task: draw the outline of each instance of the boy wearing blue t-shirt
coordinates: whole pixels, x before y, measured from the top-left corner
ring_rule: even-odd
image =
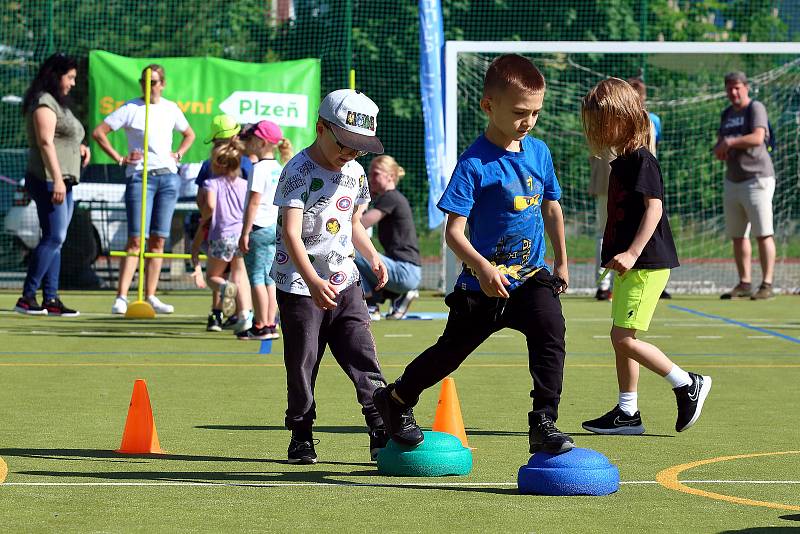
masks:
[[[450,309],[447,325],[439,340],[410,363],[396,382],[375,391],[373,398],[393,439],[407,445],[420,444],[424,438],[413,417],[412,409],[422,392],[456,370],[469,354],[494,333],[508,326],[525,334],[529,351],[529,367],[533,380],[532,409],[529,413],[529,439],[531,452],[565,453],[574,447],[573,440],[556,428],[565,354],[565,326],[559,296],[568,286],[568,271],[562,211],[558,202],[561,192],[548,148],[543,141],[527,136],[535,124],[543,103],[545,81],[538,69],[528,60],[518,55],[508,54],[496,58],[487,70],[481,107],[490,119],[486,131],[462,154],[438,206],[447,213],[446,238],[448,245],[465,264],[454,290],[445,300]],[[545,230],[553,244],[555,261],[552,275],[545,263]],[[466,225],[469,229],[469,239],[465,235]]]

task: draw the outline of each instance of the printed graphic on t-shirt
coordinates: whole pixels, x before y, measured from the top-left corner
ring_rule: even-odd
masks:
[[[328,171],[315,163],[304,150],[287,163],[280,178],[274,202],[276,206],[303,209],[301,240],[306,249],[309,260],[318,276],[336,287],[339,292],[359,280],[358,271],[353,260],[355,255],[352,240],[352,212],[370,201],[363,167],[355,161],[348,162],[339,172]],[[288,254],[285,244],[279,238],[276,243],[276,257],[272,271],[278,289],[298,294],[309,295],[309,290]],[[278,217],[278,236],[282,235],[283,215]]]
[[[460,158],[449,184],[437,206],[444,211],[467,217],[470,241],[477,251],[504,274],[510,282],[509,289],[513,290],[545,265],[544,223],[541,211],[543,200],[557,201],[562,194],[553,167],[550,152],[542,141],[529,137],[523,139],[520,152],[509,152],[493,144],[481,135]],[[457,282],[457,286],[470,290],[481,290],[474,272],[465,265]]]

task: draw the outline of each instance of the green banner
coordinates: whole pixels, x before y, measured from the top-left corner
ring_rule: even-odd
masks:
[[[209,157],[211,146],[202,142],[209,136],[211,117],[224,112],[242,123],[251,123],[266,120],[276,122],[297,151],[313,143],[320,98],[320,59],[308,59],[271,63],[248,63],[209,57],[132,58],[101,51],[91,51],[89,55],[89,130],[93,129],[109,114],[128,100],[143,96],[138,80],[142,71],[148,64],[155,63],[164,66],[166,82],[163,97],[176,103],[184,113],[196,135],[196,140],[182,161],[187,162],[201,162]],[[124,132],[114,132],[108,136],[117,151],[124,154],[128,151]],[[114,163],[93,140],[92,155],[93,163]],[[175,131],[173,148],[178,146],[180,135]]]

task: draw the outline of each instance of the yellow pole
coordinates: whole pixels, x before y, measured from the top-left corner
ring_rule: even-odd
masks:
[[[356,86],[355,85],[355,76],[356,74],[355,69],[351,69],[349,73],[349,82],[350,88],[351,90],[355,90]]]
[[[145,117],[143,157],[142,194],[140,226],[139,270],[138,293],[138,301],[142,303],[145,281],[144,275],[145,257],[145,234],[147,193],[148,151],[149,115],[151,84],[151,69],[147,68],[145,75]]]

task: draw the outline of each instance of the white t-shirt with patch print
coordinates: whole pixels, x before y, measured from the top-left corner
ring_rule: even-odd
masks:
[[[352,216],[355,208],[370,201],[369,189],[363,167],[357,161],[350,161],[338,172],[330,171],[321,167],[303,150],[292,158],[283,169],[277,188],[274,201],[275,205],[303,209],[302,239],[312,265],[319,276],[328,281],[340,292],[359,280],[358,270],[353,260],[355,251],[352,241]],[[308,287],[289,256],[281,237],[282,227],[282,215],[278,219],[276,254],[271,273],[278,289],[291,293],[310,296]]]

